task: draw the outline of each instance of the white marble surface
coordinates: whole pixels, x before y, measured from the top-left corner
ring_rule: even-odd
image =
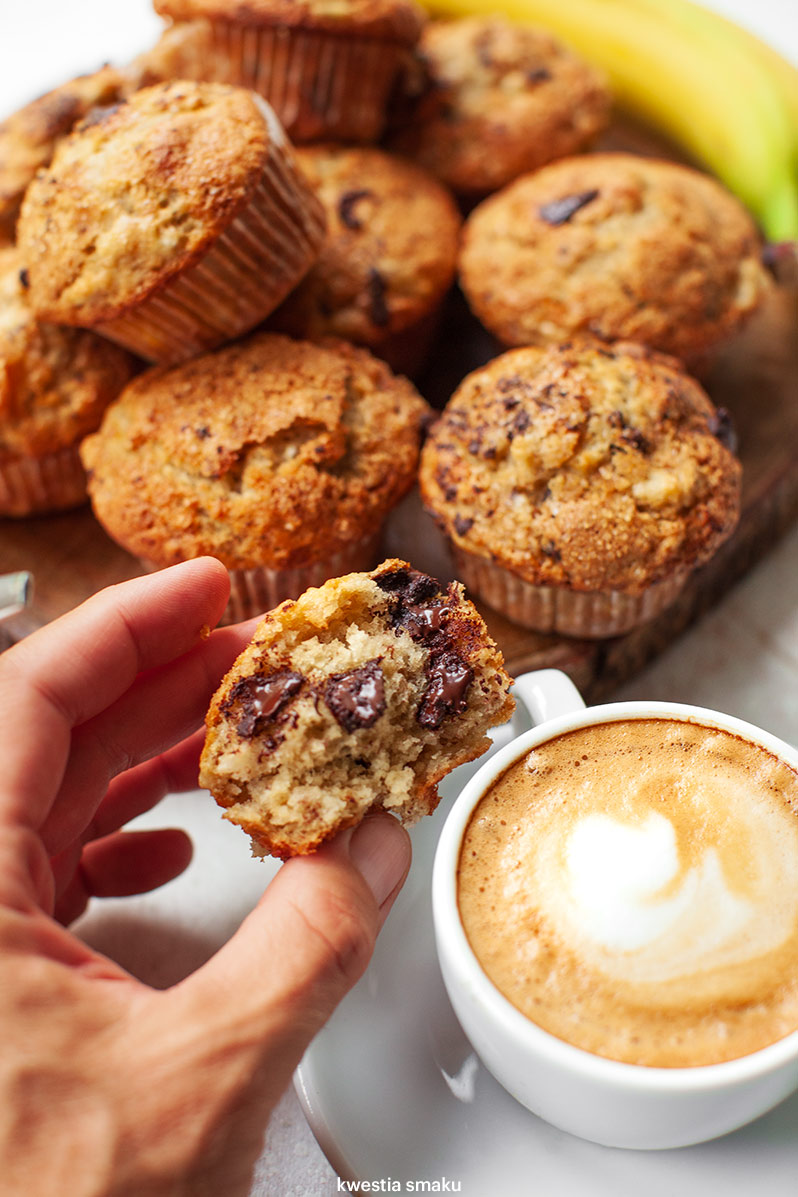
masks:
[[[616,696],[682,700],[731,711],[798,745],[798,539],[797,527],[721,604]],[[147,822],[185,825],[195,839],[196,857],[185,875],[153,895],[93,905],[79,927],[87,939],[154,984],[166,986],[203,962],[232,932],[255,901],[273,868],[251,860],[242,834],[222,821],[207,794],[171,796]],[[153,41],[159,26],[147,0],[24,0],[0,0],[0,117],[55,83],[107,60],[123,62]],[[293,1090],[288,1090],[273,1118],[252,1191],[260,1197],[324,1197],[338,1191],[336,1178],[309,1129]],[[798,9],[794,0],[707,0],[708,6],[720,9],[764,35],[798,63]]]

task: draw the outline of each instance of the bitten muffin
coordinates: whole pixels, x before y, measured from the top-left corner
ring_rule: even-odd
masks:
[[[156,368],[135,380],[108,411],[99,432],[85,441],[82,450],[94,512],[113,538],[151,566],[163,566],[208,553],[220,559],[231,573],[232,589],[228,618],[239,619],[255,614],[337,574],[375,564],[383,519],[416,481],[421,434],[430,410],[407,380],[397,377],[367,352],[342,342],[314,345],[274,334],[260,334],[172,369]]]
[[[225,816],[250,834],[255,854],[285,857],[311,852],[337,831],[360,821],[368,811],[383,808],[410,824],[437,806],[437,782],[456,765],[479,756],[489,747],[488,729],[509,717],[514,707],[501,655],[457,582],[445,587],[399,560],[388,560],[372,573],[355,573],[331,581],[270,613],[258,626],[253,639],[223,681],[210,706],[199,780],[226,809]]]
[[[180,81],[138,90],[129,101],[86,121],[59,145],[50,167],[36,178],[26,194],[19,223],[19,243],[30,277],[30,302],[40,319],[91,327],[153,362],[177,362],[242,333],[264,320],[311,265],[324,237],[322,207],[296,166],[283,132],[268,105],[247,91],[218,84]]]
[[[422,365],[437,324],[436,316],[455,275],[461,219],[449,192],[418,166],[377,149],[323,145],[299,148],[296,159],[318,195],[326,212],[328,236],[316,263],[270,321],[274,327],[293,335],[311,337],[335,335],[369,347],[395,369],[412,375]]]
[[[394,82],[424,23],[424,12],[411,0],[155,0],[156,11],[177,22],[203,18],[209,19],[218,54],[231,62],[230,81],[260,93],[273,107],[293,142],[333,139],[360,142],[375,142],[382,132],[387,102]]]
[[[103,412],[132,376],[137,363],[123,350],[93,333],[36,322],[26,300],[26,277],[16,248],[0,249],[0,516],[21,516],[64,509],[86,501],[86,481],[77,450],[80,440],[99,426]]]
[[[120,72],[110,67],[105,67],[95,73],[79,77],[58,87],[28,104],[0,123],[0,239],[13,244],[18,214],[25,191],[39,169],[50,163],[56,146],[91,109],[117,103],[124,89],[124,78]]]
[[[461,194],[478,195],[494,191],[519,175],[586,148],[609,123],[610,94],[603,76],[543,31],[495,17],[476,17],[462,20],[429,22],[417,44],[421,67],[420,96],[409,105],[401,127],[392,139],[392,147],[414,159]]]
[[[673,601],[690,573],[710,557],[733,530],[739,517],[741,468],[732,450],[729,414],[714,407],[698,383],[673,359],[632,344],[603,345],[585,341],[546,348],[529,347],[507,352],[467,377],[450,400],[424,449],[420,478],[423,502],[451,539],[459,574],[469,589],[516,623],[542,631],[594,638],[618,634],[654,616]]]
[[[591,154],[559,161],[519,179],[478,206],[466,221],[460,260],[461,283],[473,312],[505,345],[546,344],[584,332],[609,341],[629,338],[687,359],[696,358],[731,335],[759,303],[771,284],[760,260],[761,243],[751,217],[738,201],[713,179],[690,168],[628,154]]]

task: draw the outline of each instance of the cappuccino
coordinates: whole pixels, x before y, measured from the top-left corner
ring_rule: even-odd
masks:
[[[660,1067],[684,1067],[723,1062],[756,1051],[798,1029],[798,773],[765,749],[732,733],[676,719],[638,717],[577,729],[545,742],[509,767],[490,787],[475,808],[463,838],[458,869],[458,900],[461,920],[474,953],[491,981],[524,1015],[560,1039],[609,1059]]]

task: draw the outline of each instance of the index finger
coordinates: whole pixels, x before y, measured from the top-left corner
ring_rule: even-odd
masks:
[[[229,589],[227,570],[213,558],[201,558],[108,588],[64,616],[36,632],[0,656],[0,720],[6,744],[0,788],[0,818],[18,813],[23,803],[28,824],[39,825],[61,783],[68,760],[72,728],[98,714],[125,693],[140,672],[162,665],[184,654],[202,639],[208,627],[216,624],[225,607]]]

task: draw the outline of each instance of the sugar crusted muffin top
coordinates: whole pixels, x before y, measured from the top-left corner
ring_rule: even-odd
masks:
[[[200,257],[248,201],[261,176],[273,131],[250,92],[220,84],[181,81],[161,84],[135,92],[127,102],[101,112],[60,143],[50,167],[38,175],[27,192],[19,221],[19,242],[29,274],[31,303],[40,316],[66,323],[96,323],[109,319],[134,306]]]
[[[125,82],[122,74],[109,65],[94,73],[79,77],[57,87],[26,105],[0,123],[0,234],[13,241],[16,221],[23,196],[38,169],[49,164],[56,146],[92,108],[116,102],[122,94]]]
[[[104,410],[126,384],[135,370],[135,360],[120,348],[89,331],[41,323],[35,319],[27,301],[26,277],[17,248],[0,249],[0,459],[21,456],[43,456],[74,444],[98,426]]]
[[[450,193],[432,177],[414,164],[378,149],[323,144],[299,148],[295,158],[322,202],[327,217],[328,235],[317,261],[274,318],[274,325],[294,335],[316,336],[335,335],[377,348],[387,335],[404,329],[436,307],[454,278],[461,220]]]
[[[517,180],[479,205],[466,221],[460,260],[461,281],[472,309],[485,324],[507,345],[552,343],[583,332],[608,340],[630,339],[688,358],[723,340],[757,305],[771,282],[760,261],[760,240],[752,219],[742,205],[715,180],[691,168],[629,154],[590,154],[561,160]]]
[[[336,33],[356,33],[387,38],[411,44],[416,40],[425,20],[424,11],[412,0],[155,0],[154,6],[157,12],[176,21],[185,21],[200,17],[254,26],[263,24],[287,27],[302,27]]]
[[[489,747],[488,729],[508,718],[514,707],[502,658],[478,613],[456,582],[446,587],[400,560],[387,560],[371,573],[354,573],[330,581],[267,614],[210,703],[200,779],[226,809],[226,816],[250,833],[258,852],[286,856],[312,851],[341,828],[359,822],[370,809],[385,808],[409,824],[432,811],[438,802],[437,782],[456,765],[480,755]]]
[[[609,120],[610,96],[606,82],[597,70],[574,55],[544,30],[523,26],[498,17],[475,17],[452,21],[431,21],[423,30],[417,50],[422,66],[421,92],[392,145],[413,158],[461,193],[478,195],[493,191],[518,175],[588,146]]]
[[[388,510],[409,490],[416,477],[421,433],[430,411],[413,387],[368,353],[340,341],[315,345],[274,334],[260,333],[172,369],[155,368],[135,380],[108,411],[99,432],[83,443],[82,457],[89,474],[89,491],[96,514],[110,533],[132,553],[163,565],[210,552],[229,568],[292,567],[327,558],[351,542],[377,531]]]
[[[568,587],[576,591],[613,590],[634,594],[663,578],[702,563],[733,530],[739,515],[741,468],[729,446],[732,436],[727,413],[716,410],[698,383],[675,360],[633,344],[604,345],[585,341],[546,348],[527,347],[507,352],[465,378],[434,427],[423,453],[420,477],[423,501],[451,538],[465,550],[497,563],[532,583]]]

